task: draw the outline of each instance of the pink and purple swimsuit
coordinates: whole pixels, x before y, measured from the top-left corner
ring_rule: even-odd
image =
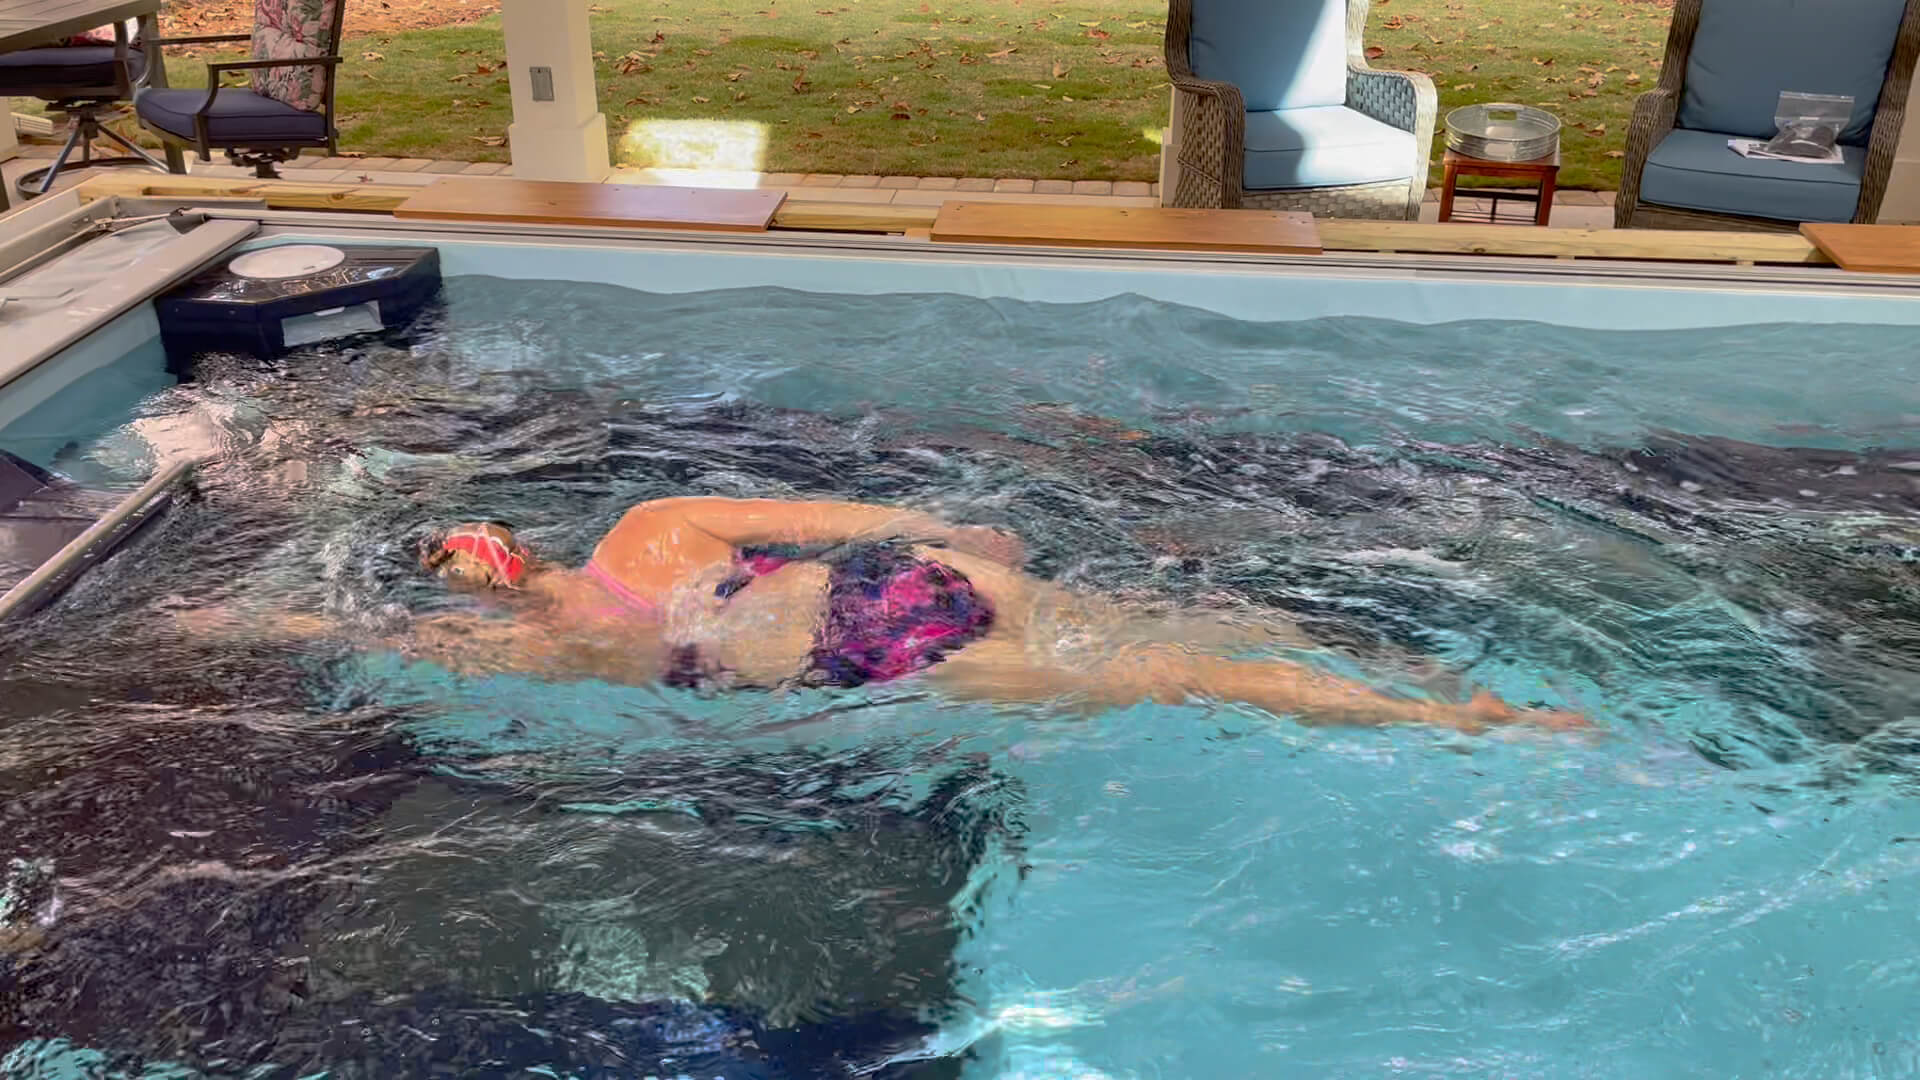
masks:
[[[964,574],[946,565],[918,557],[901,544],[870,542],[812,550],[790,545],[744,549],[735,558],[739,571],[716,587],[716,595],[727,599],[750,585],[754,579],[794,562],[817,561],[830,567],[827,612],[801,683],[809,685],[851,687],[901,678],[937,664],[953,651],[986,635],[994,619],[993,607]],[[665,680],[669,686],[699,686],[707,680],[697,650],[690,646],[676,650]],[[588,569],[624,597],[632,594],[591,563]]]

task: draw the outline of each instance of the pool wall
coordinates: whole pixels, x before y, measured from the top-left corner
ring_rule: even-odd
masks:
[[[595,238],[513,241],[465,239],[440,228],[417,229],[368,221],[350,232],[270,229],[251,245],[328,242],[428,242],[440,247],[446,276],[481,274],[513,279],[590,281],[652,292],[679,293],[754,286],[849,294],[936,293],[1072,305],[1131,293],[1253,322],[1364,315],[1421,324],[1483,319],[1523,319],[1579,328],[1661,330],[1788,322],[1920,325],[1920,283],[1857,282],[1836,271],[1735,274],[1723,267],[1605,272],[1512,261],[1501,270],[1453,262],[1457,269],[1439,270],[1324,256],[1269,260],[963,249],[870,241],[672,240],[639,243]]]

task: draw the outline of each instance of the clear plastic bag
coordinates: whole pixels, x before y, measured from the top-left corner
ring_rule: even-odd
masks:
[[[1838,161],[1842,157],[1837,145],[1838,138],[1849,122],[1856,101],[1851,95],[1828,95],[1797,92],[1782,92],[1776,110],[1777,134],[1763,147],[1769,155],[1811,161]]]

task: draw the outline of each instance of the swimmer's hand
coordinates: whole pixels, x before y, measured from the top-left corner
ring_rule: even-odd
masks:
[[[1013,569],[1020,569],[1025,562],[1024,544],[1017,536],[1008,531],[986,526],[957,526],[945,530],[942,539],[947,545],[957,551],[994,562]]]

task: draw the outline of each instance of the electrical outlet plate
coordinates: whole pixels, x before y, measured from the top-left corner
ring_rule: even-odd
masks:
[[[536,66],[529,69],[532,101],[550,102],[555,100],[552,67]]]

